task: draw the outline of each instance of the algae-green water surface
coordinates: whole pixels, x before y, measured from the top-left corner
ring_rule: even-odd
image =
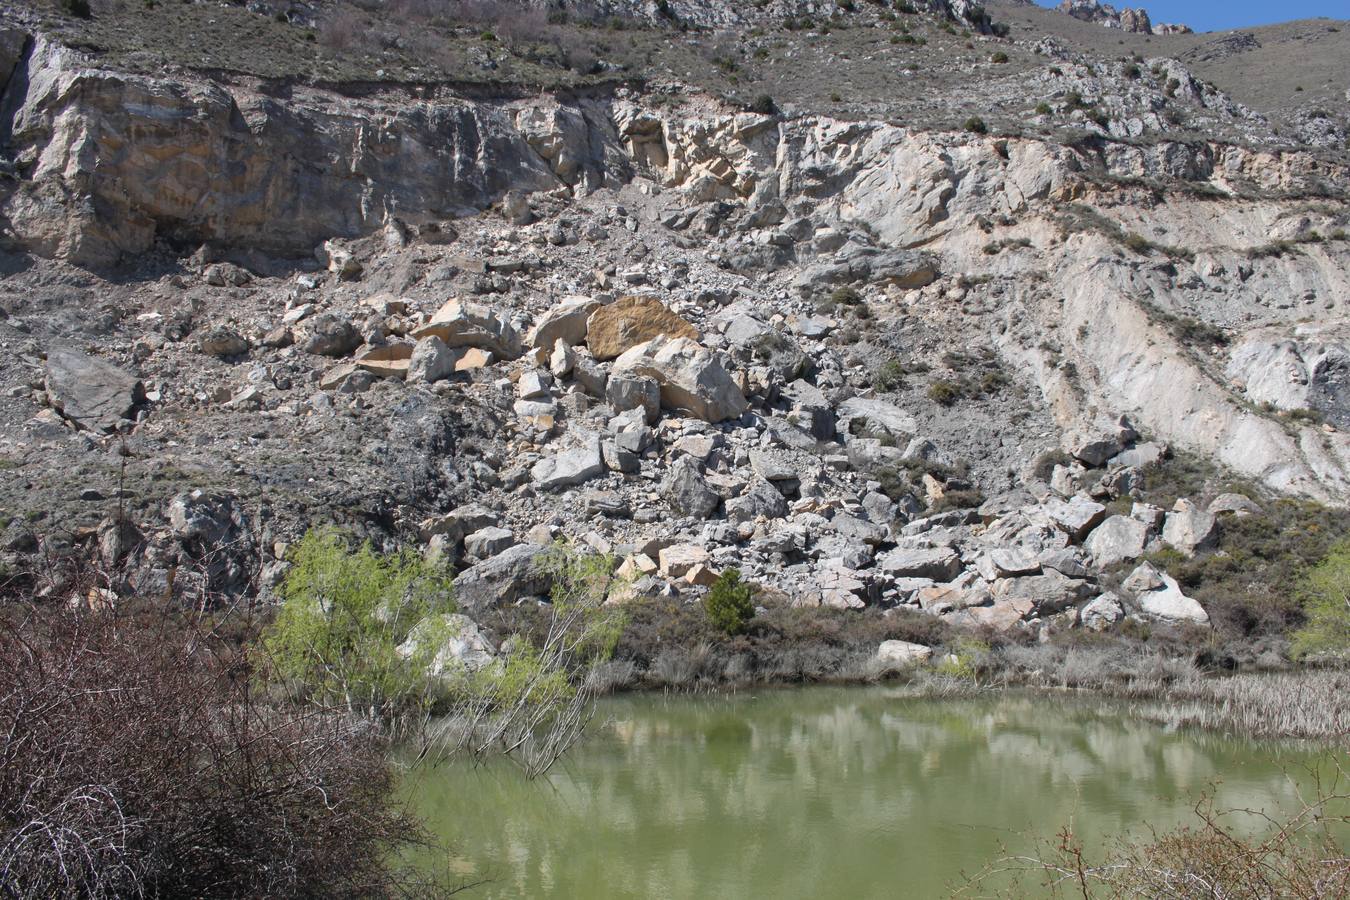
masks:
[[[544,778],[528,782],[510,764],[418,766],[404,782],[409,798],[449,849],[449,864],[462,881],[488,880],[467,892],[469,897],[666,898],[939,897],[1005,849],[1022,853],[1069,821],[1088,844],[1124,830],[1191,822],[1194,802],[1216,784],[1218,805],[1279,812],[1297,808],[1297,791],[1321,755],[1312,748],[1162,728],[1131,717],[1124,707],[1011,694],[976,700],[915,700],[879,687],[770,690],[727,697],[624,696],[604,700],[587,738]]]

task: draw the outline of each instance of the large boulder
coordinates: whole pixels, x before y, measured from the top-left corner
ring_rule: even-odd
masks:
[[[453,580],[453,593],[457,606],[474,616],[485,610],[529,598],[546,595],[551,591],[553,580],[547,569],[540,564],[548,548],[536,544],[527,543],[514,546],[500,554],[466,569]]]
[[[1087,583],[1083,580],[1070,578],[1054,570],[1046,570],[1044,574],[1002,579],[993,584],[991,591],[995,602],[1029,602],[1037,614],[1042,616],[1061,611],[1084,599],[1088,591]]]
[[[670,468],[661,488],[662,495],[677,514],[699,519],[708,519],[716,510],[721,499],[709,486],[702,473],[701,465],[691,457],[679,457]]]
[[[452,300],[444,305],[427,324],[416,330],[413,336],[418,339],[434,336],[439,337],[449,348],[470,347],[487,350],[502,359],[517,359],[523,351],[521,339],[507,317],[480,304]]]
[[[410,354],[406,375],[408,381],[414,383],[431,383],[450,377],[455,372],[459,354],[438,337],[433,335],[417,341]]]
[[[962,569],[961,558],[954,550],[948,547],[927,549],[914,549],[900,548],[884,554],[877,559],[877,568],[892,578],[929,578],[935,581],[949,581],[956,577]]]
[[[563,451],[554,456],[540,461],[531,470],[531,478],[539,488],[546,490],[551,490],[578,485],[603,474],[605,470],[600,438],[594,437],[587,440],[581,447]]]
[[[1194,555],[1197,550],[1212,548],[1217,541],[1218,531],[1215,516],[1185,498],[1177,500],[1172,510],[1167,513],[1162,533],[1163,541],[1188,556]]]
[[[562,341],[568,346],[576,346],[586,341],[588,332],[588,321],[592,313],[602,305],[598,301],[585,297],[568,297],[561,303],[547,311],[538,321],[530,332],[529,340],[531,347],[553,351],[558,340]]]
[[[405,378],[408,374],[412,357],[415,351],[415,345],[404,343],[390,343],[373,348],[362,354],[356,361],[357,367],[379,377],[401,379]]]
[[[678,544],[663,548],[658,552],[659,570],[662,575],[673,578],[683,577],[696,567],[706,565],[710,559],[710,553],[704,548],[695,544]]]
[[[1099,467],[1118,454],[1137,437],[1137,433],[1124,417],[1114,422],[1109,422],[1072,429],[1064,435],[1062,445],[1067,452],[1090,467]]]
[[[199,339],[198,345],[201,352],[206,355],[222,359],[240,356],[247,352],[249,348],[248,341],[234,329],[224,325],[217,325],[208,329]]]
[[[894,404],[883,400],[872,398],[853,397],[841,402],[836,411],[839,432],[846,436],[883,439],[888,438],[901,443],[906,442],[917,433],[918,427],[915,417]]]
[[[976,564],[976,569],[984,579],[991,582],[1001,578],[1039,574],[1042,566],[1038,557],[1026,548],[1014,546],[995,548],[981,555]]]
[[[631,373],[652,378],[660,385],[661,403],[664,408],[687,413],[710,423],[738,417],[749,407],[743,393],[724,366],[721,357],[687,337],[656,338],[628,349],[613,364],[614,373]]]
[[[46,389],[48,400],[57,411],[81,428],[104,432],[113,430],[121,420],[131,417],[137,405],[145,400],[143,385],[138,378],[107,362],[70,348],[56,348],[49,353],[46,363]]]
[[[875,658],[880,662],[887,665],[904,666],[917,665],[928,661],[933,653],[933,649],[925,645],[899,640],[886,640],[879,645]]]
[[[332,314],[322,314],[307,320],[300,343],[301,349],[308,353],[335,358],[346,356],[362,344],[362,338],[349,320]]]
[[[1124,561],[1135,560],[1144,554],[1148,539],[1149,529],[1145,523],[1129,516],[1117,515],[1108,518],[1091,533],[1086,545],[1097,567],[1104,569]]]
[[[1103,505],[1079,496],[1063,500],[1053,498],[1044,503],[1044,510],[1052,521],[1075,540],[1081,540],[1104,518],[1106,509]]]
[[[633,409],[642,409],[647,424],[654,424],[659,418],[661,395],[660,386],[655,379],[635,374],[616,374],[607,380],[605,388],[605,398],[618,414]]]
[[[587,345],[597,359],[605,360],[619,357],[630,349],[658,337],[699,339],[699,332],[692,324],[670,310],[655,297],[630,296],[594,310],[589,316],[586,333]]]
[[[1225,493],[1217,496],[1206,506],[1206,511],[1216,518],[1225,515],[1231,515],[1237,518],[1244,518],[1251,515],[1260,515],[1263,511],[1261,507],[1249,498],[1244,495],[1236,493]]]
[[[479,504],[469,504],[457,508],[448,513],[426,519],[419,524],[419,536],[425,541],[437,536],[443,537],[446,543],[456,545],[469,534],[497,524],[500,518],[498,514]]]
[[[1124,617],[1124,610],[1119,599],[1114,593],[1108,592],[1102,594],[1084,606],[1079,613],[1079,619],[1083,626],[1091,631],[1099,632],[1107,629]]]
[[[1198,602],[1183,593],[1175,579],[1147,562],[1134,570],[1121,586],[1123,590],[1133,595],[1142,613],[1153,618],[1174,622],[1189,622],[1202,625],[1210,623],[1208,614]]]
[[[780,519],[788,513],[788,505],[786,500],[776,487],[763,478],[754,477],[742,495],[726,501],[725,508],[727,518],[733,521],[752,521],[759,518]]]

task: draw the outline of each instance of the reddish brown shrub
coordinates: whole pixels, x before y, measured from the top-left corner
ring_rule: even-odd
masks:
[[[388,865],[390,847],[421,837],[416,823],[391,804],[395,778],[376,733],[344,717],[274,707],[255,697],[242,653],[217,650],[210,641],[168,620],[134,621],[124,615],[27,610],[16,616],[12,609],[0,622],[0,894],[9,897],[368,897],[400,892]]]

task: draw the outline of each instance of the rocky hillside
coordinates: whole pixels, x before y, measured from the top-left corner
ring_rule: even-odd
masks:
[[[1258,514],[1262,497],[1285,494],[1342,506],[1350,497],[1350,250],[1345,105],[1294,121],[1245,104],[1182,61],[1206,36],[1160,36],[1180,52],[1116,55],[1062,32],[1007,25],[1000,5],[930,4],[615,4],[594,21],[567,7],[518,37],[486,7],[400,7],[438,41],[434,57],[394,25],[372,45],[382,5],[150,5],[134,12],[95,0],[88,20],[42,5],[8,5],[0,40],[0,342],[0,459],[5,565],[62,591],[66,569],[50,563],[95,548],[123,591],[154,595],[265,591],[285,572],[285,547],[312,523],[337,521],[388,546],[413,545],[456,563],[460,604],[471,613],[545,592],[529,562],[559,536],[617,555],[630,592],[694,598],[729,566],[798,605],[909,607],[999,629],[1053,621],[1105,627],[1127,614],[1205,624],[1208,612],[1145,555],[1212,550],[1226,520]],[[1159,503],[1158,475],[1175,456],[1203,474]]]

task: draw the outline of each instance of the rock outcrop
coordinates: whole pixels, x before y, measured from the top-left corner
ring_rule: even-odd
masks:
[[[134,376],[105,361],[73,349],[57,347],[49,353],[46,362],[46,392],[52,407],[81,428],[99,432],[113,431],[122,421],[131,417],[137,405],[145,399],[142,382]]]
[[[739,416],[748,408],[744,396],[717,355],[687,337],[668,338],[659,336],[623,352],[614,363],[614,371],[652,378],[659,386],[662,406],[667,409],[687,413],[709,422],[717,422]]]

